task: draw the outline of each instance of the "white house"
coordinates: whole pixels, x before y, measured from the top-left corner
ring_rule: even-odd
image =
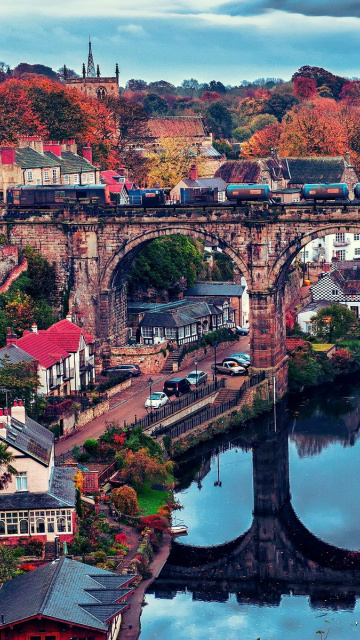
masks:
[[[0,408],[0,442],[7,444],[7,450],[15,457],[12,464],[16,470],[16,474],[0,491],[0,540],[7,539],[15,543],[20,538],[35,536],[46,541],[54,540],[55,536],[59,536],[61,540],[69,540],[74,536],[76,526],[75,513],[75,502],[74,469],[54,467],[54,437],[52,433],[27,416],[22,401],[15,401],[9,410]]]

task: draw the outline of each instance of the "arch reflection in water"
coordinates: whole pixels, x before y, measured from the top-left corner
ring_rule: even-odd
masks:
[[[231,542],[213,547],[198,548],[175,544],[168,562],[153,588],[157,597],[172,597],[177,592],[191,592],[193,600],[214,603],[226,602],[226,626],[235,602],[241,604],[240,615],[244,607],[269,604],[278,605],[282,599],[283,616],[290,616],[288,623],[299,631],[300,620],[290,622],[291,615],[298,617],[299,611],[307,609],[302,598],[292,598],[290,594],[309,597],[311,607],[334,611],[339,608],[351,613],[360,589],[360,554],[327,544],[316,537],[301,523],[292,506],[289,485],[288,424],[277,433],[269,432],[265,438],[253,441],[254,516],[249,530]],[[336,439],[348,444],[355,442],[358,423],[357,408],[351,407],[351,400],[347,407],[343,402],[344,411],[338,410],[336,430],[328,424],[326,435],[322,429],[320,437],[330,442]],[[266,638],[300,637],[280,634],[281,614],[273,614],[262,632]],[[290,425],[297,446],[309,430],[309,421],[301,426],[301,419],[296,425],[293,420]],[[312,449],[315,440],[319,444],[319,434],[314,433],[308,441],[310,454]],[[269,630],[277,618],[277,635],[272,635]],[[332,637],[344,638],[344,628],[338,636],[334,634],[334,626],[338,623],[333,621]],[[180,598],[189,604],[189,594],[184,593]],[[355,630],[355,619],[352,613],[349,623]],[[322,627],[320,623],[316,628],[312,625],[308,630],[313,632]],[[262,611],[262,621],[269,617],[267,612]],[[254,635],[244,636],[250,640],[256,637],[254,625]],[[203,606],[196,603],[198,614]],[[237,637],[229,632],[227,638]],[[196,637],[210,637],[199,633]],[[219,610],[219,619],[223,617]]]

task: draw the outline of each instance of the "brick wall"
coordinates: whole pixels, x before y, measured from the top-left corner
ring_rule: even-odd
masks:
[[[159,345],[153,345],[138,347],[111,347],[110,366],[115,366],[118,364],[130,364],[134,363],[139,364],[142,373],[149,374],[159,373],[163,368],[169,353],[167,350],[164,358],[164,351],[167,346],[167,342]]]

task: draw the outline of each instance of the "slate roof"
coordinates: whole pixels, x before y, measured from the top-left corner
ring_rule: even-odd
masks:
[[[119,613],[129,605],[114,602],[100,603],[95,596],[91,595],[91,589],[95,588],[112,589],[120,589],[131,582],[135,576],[128,576],[117,575],[95,567],[78,562],[66,557],[62,557],[31,572],[25,574],[3,584],[0,590],[1,611],[3,618],[0,618],[0,629],[38,615],[80,626],[106,632],[109,626],[108,622]],[[105,580],[108,576],[111,580]]]
[[[200,149],[200,154],[202,157],[209,158],[216,158],[218,159],[222,157],[220,152],[218,152],[212,145],[210,146],[202,146]]]
[[[297,312],[299,314],[298,315],[302,313],[312,311],[316,312],[318,309],[323,308],[329,306],[330,302],[325,300],[322,300],[318,301],[310,302]]]
[[[155,138],[180,137],[190,138],[199,137],[205,137],[206,135],[202,118],[198,116],[165,116],[167,117],[150,118],[147,124],[150,133],[150,137]]]
[[[147,311],[138,326],[175,327],[180,327],[195,323],[198,319],[212,315],[221,313],[220,310],[210,306],[207,302],[203,301],[193,302],[194,301],[183,300],[181,305],[172,308],[167,305],[168,309]]]
[[[186,296],[224,296],[228,297],[233,296],[237,296],[242,297],[245,287],[234,283],[226,282],[214,282],[208,283],[198,282],[186,291]]]
[[[343,157],[299,157],[295,158],[289,157],[287,161],[289,169],[290,177],[289,185],[294,184],[319,183],[336,183],[341,181],[345,168],[345,162]]]
[[[247,160],[245,161],[229,161],[224,163],[215,173],[215,177],[221,177],[227,184],[234,183],[243,183],[245,184],[258,182],[261,168],[257,160]]]
[[[26,415],[25,420],[25,424],[11,417],[11,424],[6,426],[6,442],[26,454],[45,465],[49,466],[54,439],[54,435],[47,429]]]
[[[65,163],[72,168],[72,172],[85,172],[89,171],[92,172],[96,170],[96,167],[87,160],[81,156],[77,155],[70,151],[62,151],[61,160],[67,162]]]
[[[13,345],[8,345],[0,349],[0,368],[4,367],[4,360],[12,364],[17,364],[21,362],[36,362],[36,359],[31,355],[26,352],[16,345],[12,344]]]
[[[50,157],[37,151],[29,146],[18,148],[15,149],[16,164],[17,164],[24,169],[28,169],[60,166],[60,159],[54,154],[50,154],[54,157]]]
[[[218,188],[219,191],[225,191],[227,185],[225,181],[221,178],[217,178],[199,178],[196,180],[190,178],[182,179],[180,183],[184,183],[186,187],[191,188]]]
[[[40,365],[49,368],[63,359],[69,357],[69,353],[60,345],[50,340],[45,334],[46,332],[39,331],[39,333],[25,332],[22,338],[18,339],[17,344],[18,346],[31,355],[38,361]]]
[[[92,343],[94,339],[93,335],[88,333],[82,328],[67,319],[64,319],[52,325],[44,332],[40,332],[66,352],[74,353],[78,351],[81,336],[83,334],[86,344]]]
[[[0,510],[5,511],[55,509],[63,509],[75,506],[76,501],[74,479],[74,469],[62,467],[53,467],[52,472],[49,490],[47,492],[35,493],[24,491],[11,494],[0,494]]]

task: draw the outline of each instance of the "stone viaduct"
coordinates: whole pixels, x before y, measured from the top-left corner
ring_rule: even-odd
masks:
[[[291,594],[309,596],[312,606],[339,606],[343,608],[354,607],[356,598],[360,596],[360,552],[342,549],[321,541],[304,526],[292,508],[289,481],[288,426],[275,432],[273,424],[269,432],[252,443],[254,504],[251,528],[234,540],[220,545],[208,547],[196,547],[174,542],[167,562],[160,575],[151,588],[156,594],[169,597],[177,591],[188,590],[192,592],[195,599],[226,601],[231,593],[235,593],[239,602],[279,605],[282,595]],[[234,496],[234,508],[236,508],[236,496]]]
[[[11,244],[22,246],[29,244],[38,248],[49,261],[56,263],[59,285],[68,298],[70,311],[76,314],[87,330],[94,332],[100,344],[125,344],[126,282],[128,270],[137,254],[153,239],[176,234],[183,234],[221,248],[234,262],[247,280],[250,299],[250,336],[251,354],[254,371],[265,370],[270,382],[276,379],[276,394],[279,398],[287,389],[287,366],[285,346],[285,325],[283,309],[284,288],[287,269],[300,250],[312,239],[338,232],[360,232],[360,209],[356,206],[275,206],[179,208],[144,209],[105,208],[83,205],[55,211],[37,210],[4,210],[0,223],[0,230]]]

